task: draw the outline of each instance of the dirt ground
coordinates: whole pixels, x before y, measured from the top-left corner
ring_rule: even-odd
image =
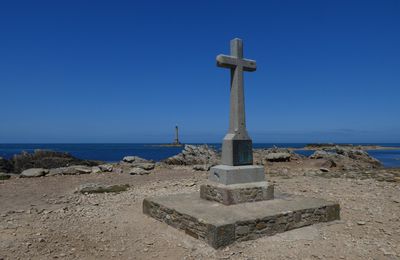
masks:
[[[26,179],[14,178],[0,182],[0,259],[193,259],[400,259],[400,183],[392,182],[379,182],[373,179],[358,180],[354,179],[326,178],[315,176],[267,176],[269,180],[275,183],[277,191],[312,197],[316,197],[339,202],[341,206],[341,220],[298,229],[270,237],[264,237],[256,240],[237,243],[219,250],[214,250],[206,244],[143,214],[141,204],[144,197],[198,191],[201,183],[206,180],[206,172],[194,172],[188,168],[180,169],[158,169],[146,176],[133,176],[124,174],[110,173],[73,176],[56,176]],[[119,193],[83,194],[74,193],[75,188],[84,183],[130,184],[128,191]]]

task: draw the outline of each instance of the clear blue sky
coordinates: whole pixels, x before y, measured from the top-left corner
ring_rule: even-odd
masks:
[[[286,1],[99,1],[16,1],[0,2],[0,142],[172,142],[174,124],[180,125],[183,142],[220,142],[228,128],[229,94],[229,71],[216,67],[215,56],[220,53],[229,54],[229,40],[235,37],[244,39],[244,57],[257,60],[258,71],[245,74],[245,90],[247,125],[254,142],[400,142],[400,0],[354,1],[350,0],[322,1]]]

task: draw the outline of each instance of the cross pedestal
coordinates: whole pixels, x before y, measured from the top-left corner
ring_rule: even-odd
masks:
[[[338,203],[318,199],[298,197],[282,194],[274,194],[274,187],[265,180],[263,167],[253,165],[252,142],[246,130],[245,119],[243,84],[243,71],[256,71],[256,61],[243,59],[243,45],[241,39],[232,39],[231,44],[231,55],[217,55],[217,66],[229,68],[231,72],[230,113],[230,120],[229,129],[223,141],[222,152],[222,164],[211,168],[207,182],[200,187],[200,193],[178,194],[155,198],[148,198],[143,201],[143,213],[167,224],[182,230],[189,235],[202,240],[215,248],[226,246],[236,241],[255,239],[262,236],[268,236],[309,225],[340,219],[340,208]]]

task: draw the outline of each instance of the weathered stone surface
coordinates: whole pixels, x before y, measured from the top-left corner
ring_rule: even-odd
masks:
[[[211,166],[215,165],[220,161],[220,157],[216,150],[206,145],[194,146],[196,145],[185,145],[181,153],[172,157],[165,159],[163,162],[170,165],[211,165]]]
[[[276,152],[278,153],[270,153],[265,156],[265,158],[267,161],[271,161],[273,162],[278,161],[276,162],[283,161],[290,161],[290,157],[291,157],[290,153],[280,152]]]
[[[323,159],[327,160],[332,167],[337,167],[341,169],[349,171],[353,170],[368,169],[374,169],[379,168],[383,165],[376,159],[371,156],[365,151],[346,147],[336,146],[328,151],[322,150],[317,150],[308,158],[313,159]]]
[[[149,162],[149,161],[143,158],[136,156],[126,156],[123,158],[123,162],[132,163],[144,163]]]
[[[32,168],[30,169],[24,170],[21,174],[22,177],[38,177],[46,175],[49,171],[49,170],[41,168]]]
[[[86,183],[88,184],[83,184],[75,191],[77,192],[85,194],[86,193],[100,193],[119,192],[126,191],[129,187],[129,185],[128,184],[116,185],[108,185],[93,183]]]
[[[208,182],[200,186],[200,197],[207,200],[216,201],[225,205],[229,205],[248,202],[252,202],[265,200],[269,200],[274,198],[274,186],[265,182],[249,183],[241,184],[225,185],[212,182]]]
[[[272,147],[273,148],[263,149],[254,149],[254,162],[259,165],[263,165],[267,162],[280,162],[297,161],[306,158],[305,156],[296,153],[291,150],[286,148]]]
[[[106,172],[112,172],[113,170],[113,165],[111,164],[104,164],[97,166],[99,167],[101,171]]]
[[[336,203],[313,198],[295,197],[291,197],[280,195],[273,200],[269,200],[249,203],[244,203],[227,206],[219,203],[201,199],[197,193],[191,193],[189,194],[179,194],[162,197],[145,199],[143,202],[143,212],[148,215],[158,220],[166,223],[174,227],[185,231],[185,233],[197,238],[205,241],[213,247],[217,248],[229,245],[235,241],[241,241],[255,239],[262,236],[269,236],[289,230],[318,223],[340,219],[340,206]]]
[[[214,182],[223,184],[228,185],[232,184],[258,182],[265,181],[264,168],[260,166],[253,165],[241,166],[218,165],[211,168],[209,175],[209,180]]]
[[[193,165],[192,169],[198,171],[206,171],[210,170],[211,166],[212,165],[204,164],[202,165]]]
[[[136,168],[140,168],[148,171],[153,170],[155,167],[155,163],[134,163],[133,162],[132,167]]]
[[[129,169],[129,174],[132,175],[145,175],[150,174],[150,172],[141,168],[137,167],[132,167],[134,168]]]
[[[95,166],[93,167],[92,168],[92,173],[100,173],[103,171],[99,168],[101,167]]]
[[[230,41],[231,52],[229,56],[221,54],[217,56],[217,66],[230,69],[231,77],[230,84],[230,106],[229,129],[223,140],[222,149],[222,164],[231,166],[248,165],[253,165],[252,141],[247,132],[245,118],[244,92],[243,73],[245,71],[256,71],[256,61],[243,58],[243,40],[236,38]]]
[[[75,165],[74,166],[64,167],[54,168],[49,170],[48,176],[61,175],[71,175],[88,174],[92,173],[92,167]]]

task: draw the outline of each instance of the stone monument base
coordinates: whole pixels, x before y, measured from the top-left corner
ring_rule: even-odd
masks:
[[[252,202],[265,200],[269,200],[274,198],[274,186],[266,182],[267,181],[249,183],[226,185],[209,181],[205,184],[201,185],[200,190],[200,198],[208,200],[216,201],[225,205],[229,205],[248,202]]]
[[[245,183],[260,182],[265,181],[264,167],[262,166],[253,165],[239,166],[218,165],[211,168],[209,174],[209,180],[213,182],[220,183],[226,185]]]
[[[268,236],[272,235],[293,229],[318,223],[336,220],[340,219],[340,208],[339,204],[319,199],[288,196],[290,195],[275,195],[275,199],[227,206],[217,202],[201,199],[198,193],[191,193],[187,194],[179,194],[162,197],[144,199],[143,204],[143,212],[148,215],[158,220],[166,223],[174,227],[185,231],[185,233],[199,239],[203,240],[215,248],[226,246],[236,241],[241,241],[253,239],[263,236]]]

